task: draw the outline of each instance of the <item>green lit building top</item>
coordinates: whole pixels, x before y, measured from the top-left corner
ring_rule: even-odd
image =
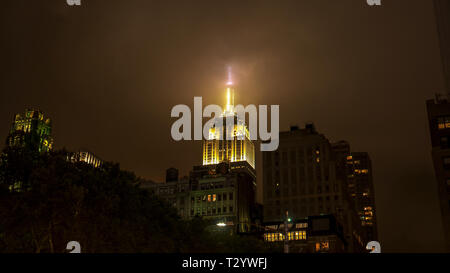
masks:
[[[27,109],[24,114],[16,114],[13,121],[10,132],[7,138],[7,145],[11,147],[21,147],[28,148],[35,151],[42,152],[47,152],[51,150],[53,145],[53,140],[51,136],[51,131],[52,127],[50,118],[46,118],[42,112],[38,110],[33,110]]]

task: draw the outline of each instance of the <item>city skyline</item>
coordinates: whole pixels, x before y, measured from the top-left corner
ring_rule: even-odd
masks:
[[[0,94],[0,134],[6,137],[14,114],[21,112],[27,107],[39,108],[52,119],[55,148],[67,147],[72,150],[85,146],[103,159],[119,162],[123,168],[135,171],[137,175],[163,182],[165,170],[172,166],[180,169],[180,174],[187,174],[192,165],[201,165],[201,142],[173,142],[170,137],[170,110],[173,105],[184,103],[190,105],[194,96],[202,95],[207,104],[221,102],[224,71],[229,64],[233,66],[239,91],[235,99],[244,104],[280,104],[280,131],[286,131],[292,125],[302,125],[311,120],[332,141],[347,140],[357,151],[367,151],[372,160],[380,236],[384,249],[395,251],[443,251],[442,234],[431,156],[425,101],[444,89],[432,3],[428,1],[396,1],[375,9],[365,6],[364,1],[344,1],[327,5],[291,1],[284,7],[272,8],[268,2],[261,2],[253,11],[253,4],[209,4],[203,1],[200,8],[185,5],[144,4],[148,13],[140,12],[141,7],[113,2],[107,6],[89,2],[89,9],[69,10],[63,3],[54,5],[30,3],[41,15],[28,10],[19,16],[1,14],[14,30],[4,34],[8,40],[0,44],[6,65],[2,70],[2,88],[7,91]],[[257,152],[256,167],[260,186],[261,155]],[[22,12],[21,6],[8,3],[17,15]],[[417,214],[424,216],[416,225],[410,225]],[[211,25],[202,25],[202,19],[212,20]],[[121,8],[134,16],[123,15]],[[32,48],[24,47],[32,42],[36,45]],[[181,151],[184,157],[178,157],[176,151]],[[214,18],[231,18],[224,21]],[[431,235],[421,239],[424,233]]]

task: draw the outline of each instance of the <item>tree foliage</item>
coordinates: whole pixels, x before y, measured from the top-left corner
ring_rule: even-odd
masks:
[[[270,250],[261,241],[223,233],[219,234],[208,231],[206,222],[199,218],[188,221],[181,220],[177,215],[176,210],[149,192],[139,187],[139,179],[131,172],[121,170],[118,164],[104,163],[99,169],[82,162],[70,162],[67,152],[63,150],[40,154],[33,153],[24,149],[6,148],[0,157],[0,252],[18,252],[35,253],[48,252],[52,253],[67,252],[66,246],[69,241],[76,241],[80,242],[82,252],[99,253],[115,253],[156,252],[161,253],[184,252],[256,252]]]

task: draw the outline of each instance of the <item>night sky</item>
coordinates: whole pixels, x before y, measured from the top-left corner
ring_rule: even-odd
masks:
[[[290,125],[304,126],[304,122],[314,122],[317,129],[331,141],[348,140],[353,151],[368,151],[372,159],[380,241],[383,252],[431,252],[444,251],[440,214],[431,158],[431,150],[425,101],[444,89],[432,0],[382,0],[382,7],[369,7],[364,0],[222,1],[217,0],[143,1],[117,1],[81,0],[81,7],[69,7],[64,0],[39,1],[9,0],[0,4],[0,63],[0,139],[6,139],[14,115],[29,107],[40,109],[53,120],[53,133],[56,148],[75,150],[86,148],[105,160],[120,162],[122,167],[153,181],[163,181],[166,167],[177,167],[184,176],[193,166],[201,164],[201,141],[172,141],[169,128],[176,119],[170,117],[171,108],[179,103],[193,106],[193,96],[202,96],[204,104],[224,104],[227,66],[231,66],[237,83],[236,104],[280,104],[280,130],[288,130]],[[258,153],[257,169],[261,175],[261,157]],[[259,176],[258,193],[261,200],[261,180]]]

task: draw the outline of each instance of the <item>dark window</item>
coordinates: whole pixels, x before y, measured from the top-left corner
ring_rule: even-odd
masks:
[[[229,196],[229,200],[233,200],[233,193],[230,193]]]
[[[290,153],[290,163],[292,164],[296,164],[296,151],[294,150],[293,149]]]
[[[447,136],[444,136],[440,138],[440,144],[441,148],[445,148],[443,149],[449,148],[449,140]]]
[[[287,153],[288,152],[284,151],[282,153],[282,160],[284,165],[287,165]]]
[[[444,169],[450,170],[450,157],[444,157],[443,160]]]

